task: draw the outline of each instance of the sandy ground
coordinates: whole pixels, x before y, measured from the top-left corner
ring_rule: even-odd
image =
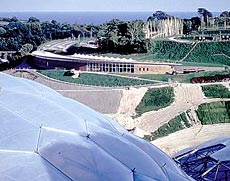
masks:
[[[143,96],[144,96],[148,89],[147,87],[135,88],[130,87],[132,88],[123,90],[123,95],[121,99],[119,108],[117,113],[120,114],[124,114],[135,115],[135,109],[140,102]]]
[[[183,112],[187,110],[198,106],[200,103],[204,102],[204,96],[200,86],[199,85],[189,84],[176,84],[174,87],[175,99],[174,103],[171,105],[165,108],[161,109],[157,111],[153,111],[143,114],[139,119],[138,117],[136,122],[137,124],[136,126],[146,131],[151,132],[155,131],[156,130],[162,125],[166,123],[173,118]]]
[[[118,114],[108,115],[119,122],[123,126],[128,129],[136,128],[133,133],[141,137],[155,131],[161,126],[169,121],[178,115],[190,109],[190,113],[194,119],[194,121],[190,123],[194,125],[200,124],[195,111],[201,103],[205,103],[214,102],[223,100],[226,101],[230,100],[230,99],[209,99],[205,97],[202,91],[200,84],[173,84],[175,96],[175,101],[169,106],[165,108],[155,111],[148,112],[142,115],[141,117],[134,119],[130,116],[135,107],[141,99],[135,99],[135,104],[130,104],[130,101],[125,101],[125,98],[123,103],[122,108],[125,107],[127,112],[122,114],[120,113]],[[133,91],[130,98],[136,97],[141,93],[137,91]],[[229,86],[229,83],[222,83],[226,86]],[[120,108],[117,110],[121,110],[121,106]],[[127,95],[126,98],[129,98]]]
[[[143,114],[141,117],[134,119],[132,117],[135,113],[135,109],[148,89],[147,87],[137,88],[122,89],[100,88],[82,86],[64,83],[47,79],[35,73],[27,72],[22,73],[11,71],[7,72],[16,76],[28,78],[52,88],[67,97],[72,98],[82,103],[87,105],[95,110],[106,114],[116,120],[127,129],[133,129],[133,133],[138,136],[142,137],[158,129],[162,125],[166,123],[176,116],[185,111],[191,108],[191,113],[195,120],[195,127],[190,129],[182,130],[182,132],[185,131],[191,138],[193,133],[189,134],[189,130],[195,130],[195,132],[200,129],[199,126],[200,126],[199,121],[196,116],[195,111],[197,109],[198,105],[207,102],[219,101],[222,99],[209,99],[205,98],[201,88],[201,84],[181,84],[175,83],[170,86],[174,86],[175,96],[175,100],[172,105],[157,111],[153,111]],[[184,147],[190,146],[197,143],[194,139],[190,145],[183,142]],[[228,88],[230,89],[229,82],[221,83]],[[220,130],[218,130],[215,135],[220,136],[222,135]],[[165,142],[165,147],[163,148],[167,153],[167,142]],[[229,132],[229,125],[228,125],[225,133]],[[215,127],[210,126],[209,129],[213,128],[215,132]],[[207,137],[213,134],[208,133],[207,132]],[[174,152],[169,149],[170,154]],[[157,87],[160,87],[167,85],[162,85]],[[183,133],[179,140],[183,137]],[[182,147],[177,150],[183,149]],[[163,147],[163,141],[162,144]]]
[[[143,134],[150,133],[156,130],[162,125],[166,123],[173,118],[183,112],[189,109],[194,109],[201,103],[205,102],[205,96],[204,96],[200,86],[199,85],[189,84],[174,84],[175,100],[172,105],[157,111],[153,111],[146,113],[144,113],[141,117],[134,119],[128,115],[130,115],[129,113],[121,114],[109,115],[113,118],[119,122],[120,124],[129,129],[136,127],[137,127],[139,131],[136,131],[136,134],[141,137],[143,137]],[[128,109],[131,110],[135,110],[135,106],[133,104],[133,107]],[[137,100],[139,101],[142,99],[138,98],[140,99],[136,99],[135,105],[138,105],[137,104]],[[130,106],[129,101],[123,102],[125,103]],[[136,97],[133,95],[136,92],[132,92],[132,97]],[[136,91],[137,96],[139,92]]]
[[[152,141],[153,144],[157,146],[168,154],[172,155],[181,150],[190,147],[198,145],[205,141],[218,137],[223,136],[230,136],[230,123],[225,123],[227,124],[206,125],[198,125],[194,127],[185,129],[171,134],[165,137]]]

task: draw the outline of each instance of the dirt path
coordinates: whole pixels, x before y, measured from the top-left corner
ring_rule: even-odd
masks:
[[[130,87],[132,88],[123,90],[123,95],[121,99],[119,108],[117,113],[119,114],[123,114],[128,113],[130,115],[135,115],[135,109],[140,102],[143,96],[144,96],[148,89],[147,87],[138,88],[134,88]]]
[[[183,112],[189,109],[197,107],[201,103],[205,102],[205,96],[204,96],[200,86],[199,85],[189,84],[176,84],[174,88],[175,96],[175,100],[173,104],[165,108],[161,109],[157,111],[152,111],[144,114],[140,117],[134,120],[134,124],[135,126],[148,132],[152,132],[156,130],[162,125],[166,123],[173,118]]]
[[[203,93],[201,88],[201,84],[176,84],[172,86],[174,86],[175,100],[172,105],[157,111],[153,111],[145,113],[140,117],[135,119],[132,118],[130,113],[132,113],[135,109],[135,105],[142,99],[140,94],[138,98],[139,91],[133,91],[132,94],[122,97],[123,102],[122,104],[122,100],[119,108],[120,114],[109,115],[114,119],[118,121],[123,126],[128,129],[136,128],[134,132],[137,136],[143,137],[145,135],[155,131],[161,126],[169,121],[181,113],[191,108],[191,115],[197,109],[199,104],[214,102],[223,100],[224,101],[230,100],[230,99],[209,99],[205,97]],[[125,100],[129,98],[131,99],[136,96],[136,98],[133,104],[133,107],[127,107],[129,102],[129,101]],[[199,120],[194,120],[194,124],[199,124]],[[126,104],[126,108],[125,106],[120,107],[123,104]],[[192,116],[196,119],[196,114]],[[222,83],[228,85],[230,83]],[[143,90],[142,94],[145,92]]]
[[[183,112],[191,108],[191,107],[195,107],[199,105],[204,100],[204,96],[200,86],[196,85],[184,84],[177,84],[174,89],[175,95],[175,100],[173,104],[172,105],[162,109],[158,111],[154,111],[147,113],[144,114],[138,121],[140,124],[139,123],[137,127],[139,127],[147,131],[152,132],[156,130],[162,125],[166,123],[173,118]]]
[[[153,144],[157,146],[168,154],[172,155],[181,150],[190,147],[198,145],[205,141],[218,137],[223,136],[230,136],[230,123],[224,123],[226,124],[206,125],[198,125],[194,127],[182,130],[171,134],[165,137],[152,141]]]

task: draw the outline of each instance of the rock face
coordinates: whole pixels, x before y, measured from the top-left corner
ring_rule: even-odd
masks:
[[[145,181],[158,180],[166,181],[177,180],[192,180],[179,169],[173,160],[153,145],[141,139],[130,134],[116,122],[89,108],[80,103],[64,97],[52,90],[42,85],[26,79],[15,78],[0,72],[0,176],[0,180],[61,180],[87,180],[94,181],[109,180],[113,181],[122,180],[128,181],[139,180]]]

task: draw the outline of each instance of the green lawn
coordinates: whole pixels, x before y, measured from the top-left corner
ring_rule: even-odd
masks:
[[[171,80],[175,82],[175,81],[181,83],[190,83],[190,80],[195,77],[209,76],[220,75],[224,75],[229,74],[229,71],[225,71],[221,72],[204,72],[196,73],[186,74],[170,75],[165,74],[157,75],[152,74],[140,75],[136,75],[136,77],[147,79],[168,82],[168,80]]]
[[[153,88],[148,90],[137,107],[136,108],[137,117],[144,113],[147,112],[160,109],[169,106],[174,100],[174,95],[173,88],[171,87],[165,87],[161,88]]]
[[[197,114],[203,126],[204,125],[211,124],[226,123],[230,123],[230,101],[224,102],[223,101],[219,102],[207,103],[199,105],[197,112]]]
[[[205,85],[207,86],[202,86],[202,90],[204,93],[206,97],[215,98],[230,98],[230,91],[225,86],[221,85]]]
[[[52,78],[63,81],[73,83],[85,85],[101,86],[106,87],[133,86],[150,84],[154,84],[154,82],[152,81],[139,80],[131,78],[127,78],[109,75],[102,74],[88,73],[81,73],[79,78],[77,78],[75,79],[70,76],[63,76],[63,75],[65,71],[63,70],[38,70],[38,72]]]

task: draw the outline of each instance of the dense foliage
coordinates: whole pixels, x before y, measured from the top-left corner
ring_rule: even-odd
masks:
[[[108,87],[130,86],[141,85],[152,84],[155,82],[149,81],[139,80],[131,78],[127,78],[123,77],[108,75],[99,74],[89,73],[81,73],[79,77],[77,78],[73,78],[69,76],[64,76],[65,71],[59,70],[38,70],[38,72],[43,74],[51,78],[52,78],[63,81],[73,83],[85,85],[99,86]]]
[[[106,51],[121,53],[125,53],[126,54],[130,53],[139,52],[138,53],[147,51],[147,45],[148,41],[145,38],[144,31],[143,33],[143,28],[144,22],[140,20],[132,21],[121,21],[117,19],[115,19],[107,23],[100,25],[99,28],[98,37],[102,37],[101,42],[102,48],[105,52]]]
[[[147,112],[160,109],[169,106],[174,100],[174,92],[172,87],[165,87],[161,88],[153,88],[148,90],[137,107],[135,109],[138,116],[139,116],[144,113]]]
[[[27,21],[26,22],[17,20],[9,22],[8,24],[4,25],[1,28],[0,39],[0,50],[3,51],[18,51],[24,44],[28,43],[33,45],[33,49],[35,49],[42,43],[43,43],[48,40],[66,38],[71,36],[74,31],[73,27],[68,24],[64,24],[58,23],[54,20],[50,22],[41,22],[37,19],[32,17]]]
[[[215,98],[230,98],[230,91],[225,86],[221,85],[204,85],[206,86],[202,86],[202,89],[206,97]]]
[[[188,129],[191,126],[188,121],[185,113],[182,113],[171,120],[167,123],[163,125],[150,135],[145,135],[145,137],[144,138],[150,141],[152,141],[158,138],[163,137],[175,132],[183,129],[187,127]]]
[[[226,102],[219,102],[207,103],[199,105],[197,112],[198,117],[201,122],[202,125],[212,124],[225,123],[229,123],[230,121],[230,102],[228,101]]]
[[[35,49],[42,43],[49,40],[69,38],[72,37],[78,38],[101,37],[101,44],[106,48],[111,51],[132,52],[146,52],[146,40],[144,39],[143,26],[144,22],[139,20],[133,21],[128,21],[124,22],[116,19],[104,24],[98,25],[78,25],[76,24],[72,25],[65,23],[59,23],[55,20],[48,22],[40,22],[36,17],[31,17],[26,21],[20,21],[15,17],[11,19],[7,18],[0,18],[0,20],[8,22],[8,23],[0,25],[0,50],[5,51],[17,51],[21,48],[23,44],[29,43],[32,44],[34,49]]]

